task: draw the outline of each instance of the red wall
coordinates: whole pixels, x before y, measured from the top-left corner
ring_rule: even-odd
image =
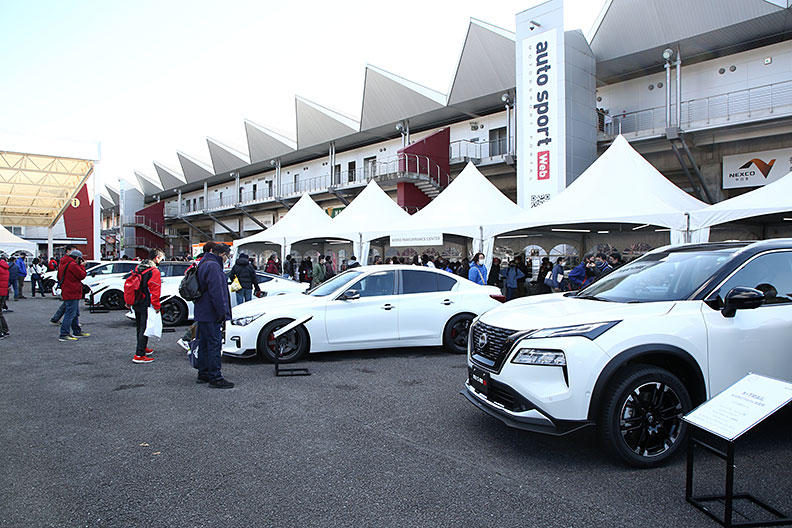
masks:
[[[79,206],[75,208],[71,204],[67,207],[63,215],[63,219],[67,237],[74,238],[84,238],[89,242],[85,245],[81,245],[75,246],[83,253],[84,259],[94,259],[100,256],[94,254],[93,250],[94,230],[94,208],[93,199],[89,199],[88,187],[85,183],[76,196],[79,201]]]
[[[425,138],[399,150],[397,154],[405,154],[404,158],[400,162],[400,170],[430,175],[444,187],[448,184],[448,176],[450,169],[449,157],[450,129],[445,128]],[[409,212],[414,213],[414,208],[421,209],[431,201],[429,197],[413,184],[408,182],[397,183],[397,203],[401,206],[407,208]]]
[[[408,182],[399,182],[397,185],[397,203],[399,206],[406,207],[408,212],[413,215],[416,211],[416,209],[420,209],[427,205],[431,200],[426,194],[413,184]]]
[[[149,220],[149,224],[155,226],[159,232],[164,232],[164,202],[158,202],[144,208],[135,212],[135,216],[142,216]],[[163,249],[167,254],[166,242],[164,238],[156,235],[150,231],[139,227],[135,227],[135,238],[141,237],[145,239],[147,247]],[[148,252],[142,249],[136,249],[136,256],[143,258],[148,258]]]

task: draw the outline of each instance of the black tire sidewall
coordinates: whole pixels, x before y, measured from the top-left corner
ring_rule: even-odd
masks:
[[[680,379],[669,371],[657,366],[642,364],[637,364],[626,367],[616,374],[609,384],[598,416],[598,434],[601,443],[611,454],[631,466],[639,468],[646,468],[655,467],[663,463],[677,452],[684,443],[688,432],[687,424],[683,422],[681,426],[681,431],[672,447],[664,453],[651,457],[644,457],[636,454],[630,450],[623,440],[619,426],[619,416],[628,394],[638,387],[647,383],[660,382],[665,384],[675,391],[683,406],[683,415],[692,409],[692,403],[689,392]]]
[[[109,290],[111,291],[104,292],[101,298],[101,304],[107,308],[113,310],[122,309],[124,306],[123,292],[116,290]],[[120,304],[116,305],[109,304],[106,300],[110,295],[113,295],[120,299]]]
[[[453,326],[457,324],[461,320],[468,319],[471,323],[476,316],[472,314],[457,314],[450,319],[446,324],[443,333],[443,345],[444,349],[451,353],[458,354],[467,354],[467,346],[462,350],[459,349],[453,341],[451,337],[451,333]]]
[[[171,299],[161,304],[161,312],[164,312],[166,306],[171,305],[177,306],[180,311],[180,317],[175,321],[166,323],[163,318],[163,326],[180,326],[186,323],[187,317],[187,306],[179,302],[181,301]]]
[[[273,332],[275,328],[285,326],[293,321],[289,319],[277,319],[268,323],[264,326],[259,334],[257,342],[257,352],[258,356],[269,362],[274,362],[275,358],[274,352],[270,351],[267,345],[267,341],[269,334]],[[291,363],[299,360],[307,354],[309,337],[307,331],[304,326],[300,326],[294,330],[298,335],[300,350],[293,356],[279,359],[281,363]]]

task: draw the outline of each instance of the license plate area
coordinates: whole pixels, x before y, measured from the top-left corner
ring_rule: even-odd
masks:
[[[484,370],[473,367],[468,367],[468,373],[469,375],[468,380],[470,385],[479,392],[485,395],[487,394],[490,383],[490,374]]]

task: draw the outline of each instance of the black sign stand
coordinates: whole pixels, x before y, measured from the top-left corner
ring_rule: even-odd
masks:
[[[280,367],[280,357],[285,356],[288,343],[286,336],[282,336],[277,338],[275,343],[278,350],[275,354],[274,362],[275,374],[276,377],[283,376],[307,376],[311,374],[307,368],[288,368]]]
[[[103,308],[98,308],[95,302],[94,296],[94,292],[91,292],[89,298],[89,313],[94,314],[104,313],[108,313],[108,310]]]
[[[691,432],[687,450],[686,500],[714,520],[726,528],[739,527],[778,526],[792,524],[792,518],[764,503],[752,495],[745,493],[734,494],[734,463],[735,441],[726,440],[710,433],[692,424],[688,424],[691,428]],[[726,471],[725,494],[719,495],[693,496],[693,478],[695,447],[699,447],[726,461]],[[772,518],[765,520],[753,520],[735,507],[746,503],[750,504],[767,512]],[[719,517],[713,510],[713,503],[721,504],[723,508],[723,518]],[[734,521],[735,513],[748,520],[745,521]]]

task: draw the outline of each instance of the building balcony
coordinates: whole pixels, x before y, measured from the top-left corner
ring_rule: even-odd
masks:
[[[164,237],[164,225],[149,218],[141,215],[133,215],[131,216],[124,216],[122,223],[122,227],[132,227],[144,229],[162,238]]]
[[[478,166],[509,162],[511,164],[514,159],[513,149],[508,148],[506,137],[494,140],[481,142],[468,140],[462,140],[454,141],[450,143],[449,155],[450,163],[454,164],[472,162]],[[511,158],[507,158],[510,153],[512,149]]]
[[[681,102],[681,119],[680,128],[688,132],[790,116],[792,115],[792,81],[780,82],[698,99],[693,99]],[[664,135],[666,126],[666,107],[662,106],[602,117],[597,141],[609,141],[620,133],[629,139]],[[671,106],[672,117],[676,115],[676,105]]]

